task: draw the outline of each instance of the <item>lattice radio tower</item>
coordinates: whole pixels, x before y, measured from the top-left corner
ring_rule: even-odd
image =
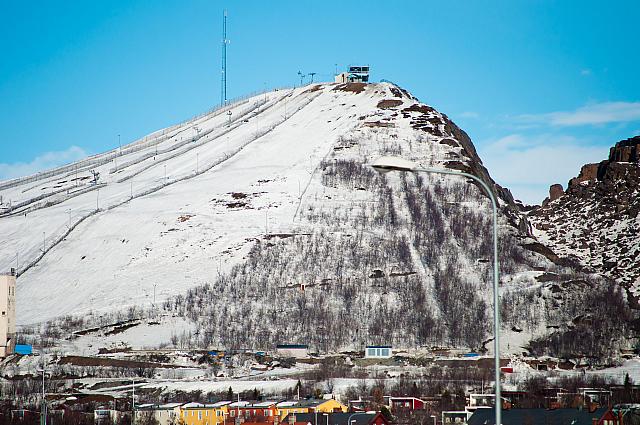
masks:
[[[226,8],[223,12],[222,42],[222,63],[221,86],[221,105],[223,106],[227,104],[227,67],[226,54],[227,44],[230,44],[226,34],[227,22],[227,11]]]

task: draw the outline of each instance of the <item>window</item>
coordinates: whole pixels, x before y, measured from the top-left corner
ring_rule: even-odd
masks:
[[[381,354],[381,350],[382,349],[378,348],[376,350],[376,356],[380,356]]]
[[[382,348],[382,355],[385,356],[389,356],[389,350],[388,348],[384,348],[383,350]]]
[[[198,419],[201,420],[202,418],[202,411],[198,411]]]
[[[230,413],[230,416],[233,417],[235,416],[235,411],[232,410]]]
[[[371,348],[370,348],[366,351],[368,352],[368,356],[375,356],[375,349]]]

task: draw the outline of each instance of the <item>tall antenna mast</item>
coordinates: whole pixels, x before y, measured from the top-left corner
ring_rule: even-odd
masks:
[[[226,32],[227,11],[226,8],[223,12],[223,18],[222,57],[222,64],[221,87],[221,104],[222,106],[226,105],[227,101],[227,70],[226,49],[229,42],[227,39]]]

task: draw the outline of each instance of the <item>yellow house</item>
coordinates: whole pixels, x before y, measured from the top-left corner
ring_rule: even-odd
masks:
[[[299,402],[297,401],[285,401],[277,403],[276,407],[278,414],[279,418],[281,421],[288,415],[292,413],[309,413],[308,407],[298,406]]]
[[[295,413],[312,413],[316,412],[320,413],[347,412],[348,407],[333,399],[323,400],[325,399],[308,399],[310,400],[287,401],[281,402],[277,404],[278,414],[282,421],[288,414]]]
[[[223,424],[226,415],[228,415],[228,404],[232,403],[228,401],[224,401],[213,404],[188,403],[180,407],[180,416],[181,422],[185,425],[216,425]]]
[[[325,413],[340,412],[345,413],[348,411],[348,407],[334,399],[328,399],[326,400],[311,400],[315,406],[309,408],[311,412],[316,412],[314,411]]]

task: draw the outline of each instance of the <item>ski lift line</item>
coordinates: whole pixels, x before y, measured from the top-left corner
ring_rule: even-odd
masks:
[[[46,207],[53,206],[72,198],[92,190],[94,187],[84,189],[79,191],[77,190],[73,192],[73,196],[64,197],[53,202],[42,203],[25,209],[23,207],[39,201],[68,191],[68,188],[64,188],[54,192],[51,192],[40,195],[35,198],[31,198],[20,203],[14,205],[4,212],[0,217],[13,216],[20,214],[37,210]],[[264,101],[258,105],[254,105],[245,112],[237,117],[234,121],[239,120],[249,113],[263,105]],[[133,163],[141,162],[143,159],[138,158],[138,159],[117,167],[121,170],[129,166]],[[185,141],[171,148],[175,149],[178,145],[182,146],[193,142],[190,140]],[[118,183],[125,181],[133,177],[132,175],[121,180]],[[214,130],[206,132],[200,137],[204,137]],[[219,136],[219,137],[227,133],[226,132]],[[75,173],[75,170],[70,173]],[[170,159],[169,157],[164,160]]]
[[[61,197],[57,199],[43,203],[37,204],[21,210],[12,212],[9,214],[4,213],[0,215],[0,218],[6,217],[10,217],[32,212],[40,209],[47,208],[60,204],[68,200],[81,195],[89,192],[98,188],[106,186],[106,183],[100,183],[97,185],[93,185],[86,187],[80,189],[73,192],[69,192],[67,196]]]
[[[172,126],[159,130],[133,142],[127,144],[122,147],[124,154],[134,153],[145,148],[150,144],[159,143],[157,140],[163,137],[167,138],[174,137],[168,134],[193,123],[197,120],[213,113],[219,114],[225,112],[230,108],[234,108],[241,102],[247,102],[249,98],[268,92],[269,90],[260,90],[232,99],[224,106],[217,106],[186,120]],[[111,161],[115,157],[120,155],[120,149],[116,148],[105,152],[93,155],[75,162],[27,176],[14,178],[0,183],[0,190],[6,189],[18,186],[22,184],[42,180],[51,177],[57,176],[68,171],[75,171],[75,167],[91,168],[106,164]],[[289,87],[278,87],[271,90],[281,90],[291,88]],[[136,149],[131,149],[135,146]]]
[[[81,218],[64,232],[62,236],[55,240],[49,247],[26,266],[19,274],[22,274],[34,266],[49,252],[63,240],[80,224],[89,218],[101,212],[109,211],[128,203],[135,199],[139,198],[158,191],[170,185],[187,180],[205,173],[236,155],[240,152],[247,146],[273,130],[277,127],[285,122],[290,118],[317,98],[322,93],[318,93],[309,99],[295,110],[286,118],[269,127],[261,134],[250,137],[248,141],[232,151],[224,154],[222,158],[207,166],[203,170],[196,174],[188,174],[164,184],[158,185],[141,192],[132,197],[128,198],[102,209],[96,209]],[[103,186],[96,186],[92,189],[97,189]]]
[[[218,126],[203,132],[198,139],[193,139],[181,142],[177,146],[167,150],[162,153],[168,153],[185,145],[188,145],[187,148],[173,153],[160,159],[125,177],[117,181],[119,183],[126,181],[155,166],[165,162],[170,159],[174,158],[202,145],[218,139],[228,133],[228,131],[235,129],[236,127],[224,131],[212,139],[206,140],[202,143],[193,145],[194,141],[202,139],[215,131],[225,127],[227,124],[222,124]],[[263,105],[264,101],[260,100],[245,112],[245,113],[236,117],[238,118],[231,121],[234,122],[244,117],[256,109]],[[140,162],[149,158],[150,156],[139,161]]]
[[[223,131],[212,139],[207,140],[197,145],[191,145],[186,149],[163,158],[138,171],[132,175],[126,176],[116,182],[120,183],[126,181],[155,166],[166,161],[191,150],[222,137],[238,127],[238,125],[224,129],[225,125],[220,125],[209,130],[200,135],[200,138],[204,138],[216,130],[223,129]],[[235,123],[241,120],[254,111],[269,102],[262,100],[260,100],[251,107],[236,116],[234,119],[230,120],[231,123]],[[267,110],[293,94],[293,90],[290,90],[290,92],[282,96],[278,99],[272,102],[270,106],[269,106],[261,111],[263,112]],[[189,140],[187,144],[191,144]]]
[[[309,177],[309,179],[304,189],[300,195],[298,200],[298,204],[294,213],[293,217],[292,222],[294,222],[299,212],[302,200],[308,189],[313,179],[313,177],[320,166],[328,157],[334,151],[332,146],[330,146],[326,153],[321,160],[316,166],[313,170]]]
[[[49,252],[54,248],[61,242],[79,225],[91,216],[95,215],[101,211],[97,209],[96,210],[92,210],[89,214],[82,216],[74,223],[68,227],[66,231],[58,238],[41,252],[36,258],[29,263],[21,270],[16,270],[16,277],[18,277],[26,272],[34,266]],[[92,188],[96,189],[97,187]]]

